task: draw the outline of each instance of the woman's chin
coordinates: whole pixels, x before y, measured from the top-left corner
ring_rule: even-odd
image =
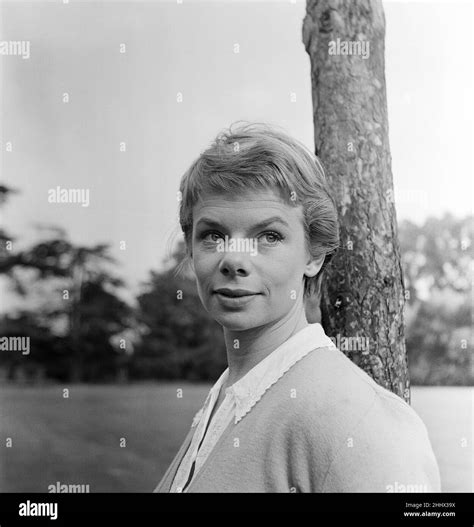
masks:
[[[235,331],[243,331],[251,329],[261,325],[261,321],[260,321],[254,316],[252,316],[248,313],[236,312],[231,313],[213,313],[212,315],[215,320],[222,326],[228,330]]]

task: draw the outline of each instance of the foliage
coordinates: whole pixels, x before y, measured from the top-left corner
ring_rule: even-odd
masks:
[[[406,290],[410,292],[405,311],[406,341],[411,380],[413,384],[446,385],[472,385],[474,380],[471,361],[471,335],[472,331],[470,266],[472,259],[473,218],[456,219],[447,213],[443,218],[428,218],[423,225],[419,226],[407,221],[401,223],[399,233]]]
[[[3,241],[0,262],[0,272],[9,277],[14,290],[21,297],[28,299],[38,293],[34,309],[20,309],[18,313],[5,315],[0,321],[1,336],[29,336],[31,353],[26,357],[17,351],[3,351],[0,355],[0,363],[9,379],[20,377],[45,377],[58,380],[91,381],[116,378],[124,350],[113,346],[112,338],[134,324],[133,311],[119,296],[119,289],[124,285],[122,280],[114,275],[108,266],[115,263],[109,252],[108,246],[103,244],[87,247],[75,245],[64,237],[64,233],[59,229],[53,229],[54,236],[21,251],[8,250],[5,242],[12,238],[2,231]],[[0,189],[4,198],[10,192],[4,185]]]

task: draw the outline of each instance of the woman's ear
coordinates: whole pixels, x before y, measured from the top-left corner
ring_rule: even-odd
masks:
[[[310,278],[316,276],[317,274],[320,270],[324,262],[325,258],[325,253],[318,258],[316,259],[310,259],[306,265],[305,267],[305,271],[304,273],[306,277]]]

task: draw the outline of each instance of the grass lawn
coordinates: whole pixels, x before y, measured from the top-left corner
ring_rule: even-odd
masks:
[[[91,492],[151,492],[164,473],[189,428],[192,418],[204,401],[210,385],[170,383],[119,385],[73,385],[64,387],[69,389],[69,398],[63,398],[63,386],[28,387],[24,386],[0,386],[0,492],[48,492],[48,486],[59,482],[65,484],[89,484]],[[417,387],[412,390],[412,405],[426,423],[441,471],[444,492],[472,492],[472,388]],[[7,437],[12,439],[12,448],[6,448]],[[183,389],[182,397],[177,397],[177,389]]]

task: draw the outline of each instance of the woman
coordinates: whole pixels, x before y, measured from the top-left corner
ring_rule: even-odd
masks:
[[[302,144],[269,125],[250,124],[224,133],[194,162],[181,180],[180,222],[187,246],[187,258],[196,276],[199,295],[204,307],[223,328],[229,365],[210,391],[202,409],[196,415],[186,439],[155,492],[387,492],[408,484],[429,492],[440,491],[439,472],[425,426],[412,408],[397,396],[377,384],[336,348],[319,323],[309,324],[305,314],[305,300],[319,292],[323,271],[339,244],[337,213],[321,164]]]

